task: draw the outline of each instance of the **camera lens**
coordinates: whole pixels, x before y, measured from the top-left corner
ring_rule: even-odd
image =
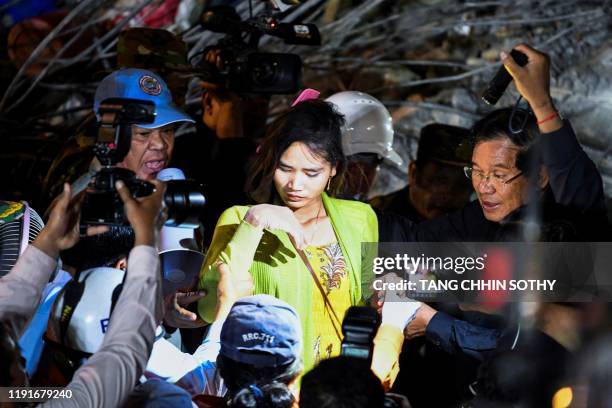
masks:
[[[167,182],[167,185],[164,197],[164,201],[168,209],[169,218],[164,225],[170,226],[197,227],[199,224],[199,219],[206,202],[205,197],[202,191],[202,186],[193,180],[172,180]]]
[[[275,61],[262,61],[261,63],[254,67],[252,72],[253,78],[253,83],[262,86],[266,86],[274,83],[277,75],[277,71],[278,63]]]
[[[244,73],[244,81],[238,81],[243,89],[247,89],[255,93],[268,93],[272,92],[281,94],[296,92],[301,83],[301,60],[297,55],[291,54],[269,53],[260,53],[256,52],[248,55],[245,67],[242,72]]]

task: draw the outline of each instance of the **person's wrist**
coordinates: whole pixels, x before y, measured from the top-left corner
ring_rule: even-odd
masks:
[[[425,309],[422,317],[423,317],[424,328],[426,329],[428,325],[433,318],[437,312],[437,310],[430,308],[426,308],[428,309]]]
[[[550,96],[547,100],[544,100],[538,104],[531,105],[533,110],[540,133],[544,134],[556,131],[563,126],[563,122]]]
[[[229,314],[231,310],[231,308],[234,302],[233,301],[223,300],[219,299],[217,303],[217,308],[215,314],[215,321],[222,320],[224,320]]]
[[[37,248],[45,253],[52,258],[58,258],[59,254],[59,247],[57,243],[58,239],[53,236],[47,232],[43,230],[34,241],[32,244]]]
[[[142,245],[151,246],[155,246],[156,236],[155,232],[153,228],[134,228],[135,236],[135,246]]]
[[[253,213],[252,209],[249,209],[244,218],[245,221],[252,226],[256,228],[261,228],[261,224],[260,217]]]
[[[535,98],[529,102],[529,104],[536,117],[538,121],[550,115],[551,113],[556,112],[556,109],[553,102],[551,96],[546,96],[548,97],[543,97]]]

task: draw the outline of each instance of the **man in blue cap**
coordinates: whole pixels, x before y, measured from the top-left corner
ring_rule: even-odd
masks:
[[[101,102],[109,98],[118,98],[147,100],[154,103],[156,113],[154,122],[149,124],[134,125],[132,129],[131,145],[129,151],[118,167],[126,168],[136,173],[136,177],[143,180],[150,180],[155,179],[158,173],[168,165],[173,151],[175,126],[182,122],[194,122],[194,120],[175,106],[173,102],[171,93],[167,85],[158,75],[146,70],[129,68],[115,71],[103,79],[96,90],[95,94],[94,111],[98,114]]]

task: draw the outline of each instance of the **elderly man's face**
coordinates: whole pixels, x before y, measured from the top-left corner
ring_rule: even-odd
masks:
[[[498,222],[527,202],[527,181],[523,175],[513,178],[521,173],[516,166],[516,158],[521,149],[507,138],[498,138],[477,144],[474,149],[472,159],[473,174],[472,183],[486,219],[490,221]]]
[[[170,124],[159,128],[151,129],[147,129],[136,126],[132,126],[132,136],[130,150],[122,162],[118,164],[118,167],[126,168],[136,173],[136,177],[143,180],[151,180],[155,179],[158,173],[168,165],[173,150],[174,142],[174,125]]]

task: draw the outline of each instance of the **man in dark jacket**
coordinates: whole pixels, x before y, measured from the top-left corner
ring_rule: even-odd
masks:
[[[403,218],[383,214],[379,216],[379,227],[388,242],[458,242],[467,241],[474,242],[517,241],[539,239],[532,234],[525,236],[525,221],[540,220],[544,225],[568,218],[575,218],[570,224],[575,227],[583,220],[606,222],[603,189],[601,177],[594,164],[581,148],[569,123],[561,119],[554,106],[549,91],[549,62],[547,56],[525,45],[517,45],[516,49],[527,55],[528,63],[522,68],[507,54],[502,55],[503,64],[513,76],[518,90],[531,107],[535,117],[524,117],[525,113],[518,111],[511,120],[512,110],[506,109],[495,111],[476,123],[473,129],[474,147],[471,166],[466,167],[466,174],[472,181],[478,200],[468,204],[460,211],[417,224]],[[424,336],[431,342],[449,353],[481,360],[498,346],[503,335],[512,336],[512,325],[494,316],[476,311],[458,311],[454,316],[424,304],[406,330],[407,339]],[[523,119],[527,121],[520,132],[512,133],[507,125],[512,120],[514,128],[520,127]]]

